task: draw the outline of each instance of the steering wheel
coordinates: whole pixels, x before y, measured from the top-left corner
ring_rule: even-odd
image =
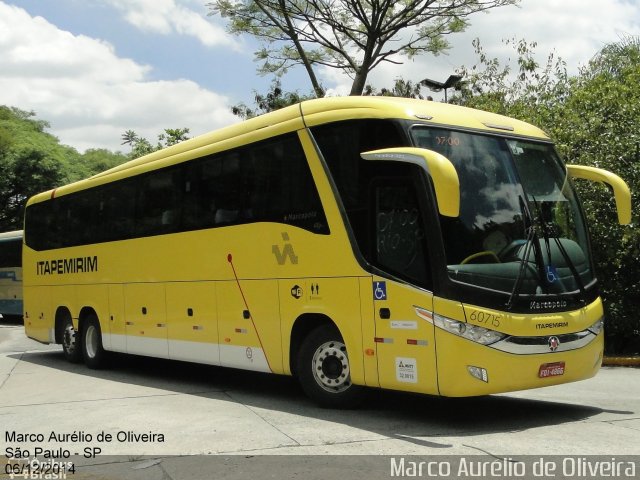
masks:
[[[486,256],[490,257],[494,262],[495,263],[501,263],[501,262],[500,258],[496,255],[496,253],[490,250],[485,250],[487,251],[481,251],[473,254],[469,256],[462,260],[461,264],[466,264],[476,259],[481,257]]]

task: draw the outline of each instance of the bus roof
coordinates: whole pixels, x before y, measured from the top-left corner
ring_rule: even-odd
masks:
[[[364,96],[334,97],[309,100],[201,135],[169,147],[135,159],[76,183],[36,195],[29,200],[28,204],[41,201],[91,186],[109,182],[114,179],[130,176],[155,167],[154,163],[161,162],[163,166],[239,146],[254,141],[304,128],[342,120],[371,118],[412,120],[436,126],[445,126],[534,138],[549,141],[548,137],[542,130],[527,123],[494,113],[438,102],[396,97]]]

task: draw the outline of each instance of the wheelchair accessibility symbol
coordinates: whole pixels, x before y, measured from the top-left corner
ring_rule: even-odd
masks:
[[[549,283],[553,283],[559,279],[558,277],[558,273],[555,267],[551,265],[547,265],[546,268],[546,274],[547,280]]]
[[[374,300],[386,300],[387,298],[386,282],[382,281],[383,282],[374,282],[373,285],[373,292]]]

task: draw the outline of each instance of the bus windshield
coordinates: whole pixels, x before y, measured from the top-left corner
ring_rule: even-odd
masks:
[[[585,224],[572,187],[552,145],[547,143],[460,132],[419,126],[411,128],[412,138],[416,146],[436,151],[447,157],[455,165],[460,181],[460,215],[456,218],[440,216],[449,277],[455,281],[513,295],[558,294],[581,291],[594,280]]]

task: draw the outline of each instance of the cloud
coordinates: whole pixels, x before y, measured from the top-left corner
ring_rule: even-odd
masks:
[[[100,79],[105,82],[117,82],[126,79],[141,80],[149,69],[130,60],[117,58],[112,46],[108,43],[81,35],[75,36],[68,32],[62,31],[41,17],[31,17],[25,10],[0,2],[0,47],[3,53],[0,59],[2,68],[0,74],[4,77],[46,77],[51,80],[56,78],[82,76],[83,78]],[[95,59],[88,63],[87,58]]]
[[[227,99],[189,80],[151,81],[146,79],[152,67],[118,57],[112,45],[106,42],[61,30],[41,17],[32,17],[23,9],[0,2],[0,104],[36,111],[39,117],[52,123],[52,133],[60,138],[61,142],[83,150],[90,148],[120,149],[120,135],[126,130],[131,129],[153,141],[166,128],[189,127],[192,134],[203,133],[237,121],[230,112]]]
[[[566,61],[569,73],[576,74],[580,66],[584,66],[605,44],[618,41],[623,35],[640,35],[640,2],[630,2],[626,0],[608,0],[604,8],[602,0],[523,0],[519,7],[513,6],[498,8],[469,17],[470,27],[464,32],[451,35],[448,39],[452,47],[447,53],[436,57],[426,54],[410,60],[398,56],[403,65],[383,63],[372,72],[367,82],[378,88],[393,86],[394,79],[401,77],[407,80],[417,81],[427,78],[443,81],[458,68],[463,65],[470,67],[478,62],[472,46],[472,39],[479,38],[485,52],[490,58],[497,57],[503,64],[511,59],[513,67],[517,69],[515,51],[502,43],[503,39],[524,39],[529,42],[537,42],[536,59],[541,65],[545,65],[548,55],[552,52]],[[323,80],[337,92],[349,91],[351,83],[349,78],[327,68],[322,74]],[[423,88],[424,95],[433,93]],[[404,35],[411,35],[407,30]],[[436,94],[437,99],[443,94]]]
[[[205,11],[197,12],[185,5],[185,0],[107,0],[107,2],[124,13],[124,17],[128,22],[141,30],[166,35],[174,33],[194,37],[206,46],[230,46],[235,49],[239,49],[238,45],[233,36],[225,32],[224,29],[205,17]]]

